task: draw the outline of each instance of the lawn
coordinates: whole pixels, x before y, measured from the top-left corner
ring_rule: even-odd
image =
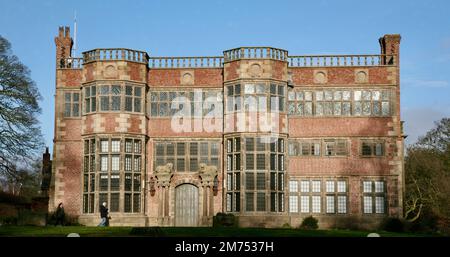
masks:
[[[163,227],[155,229],[160,235],[170,237],[262,237],[266,236],[281,237],[365,237],[371,232],[365,231],[339,230],[305,230],[285,228],[267,229],[269,228],[222,228],[200,227],[191,228],[179,227]],[[38,227],[32,226],[0,226],[0,236],[27,237],[62,237],[66,236],[70,233],[77,233],[84,237],[116,237],[139,236],[151,236],[155,230],[150,228],[144,229],[151,232],[138,234],[132,232],[133,227],[97,227],[69,226],[65,227],[57,226]],[[420,236],[422,235],[407,233],[397,233],[381,231],[375,231],[383,237],[403,237]]]

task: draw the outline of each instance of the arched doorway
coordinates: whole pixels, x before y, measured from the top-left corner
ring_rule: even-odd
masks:
[[[198,197],[199,199],[199,192],[198,187],[191,184],[181,184],[175,188],[175,226],[198,226],[199,204]]]

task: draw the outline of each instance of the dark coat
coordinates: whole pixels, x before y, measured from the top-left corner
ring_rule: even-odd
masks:
[[[102,205],[100,207],[100,214],[101,218],[107,218],[108,216],[108,208],[107,208]]]
[[[55,215],[57,219],[64,219],[65,214],[64,209],[63,207],[58,207],[56,211]]]

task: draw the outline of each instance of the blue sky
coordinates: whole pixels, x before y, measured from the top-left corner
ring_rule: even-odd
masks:
[[[245,45],[268,45],[285,49],[292,55],[321,54],[379,54],[378,38],[384,34],[401,33],[401,97],[402,119],[406,121],[405,128],[410,143],[433,126],[433,121],[450,116],[450,1],[287,1],[281,0],[273,1],[238,1],[232,0],[182,1],[50,1],[0,0],[0,34],[12,43],[13,52],[30,68],[32,78],[37,84],[43,97],[41,121],[46,144],[52,146],[54,115],[55,69],[55,51],[54,38],[58,32],[58,26],[65,25],[73,26],[73,17],[76,9],[78,21],[78,55],[83,51],[100,47],[124,47],[146,51],[152,56],[194,56],[221,55],[223,50]]]

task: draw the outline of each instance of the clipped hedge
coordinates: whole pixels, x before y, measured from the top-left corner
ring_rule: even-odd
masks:
[[[217,215],[213,217],[213,227],[238,227],[238,217],[232,214],[222,213],[218,213]]]

